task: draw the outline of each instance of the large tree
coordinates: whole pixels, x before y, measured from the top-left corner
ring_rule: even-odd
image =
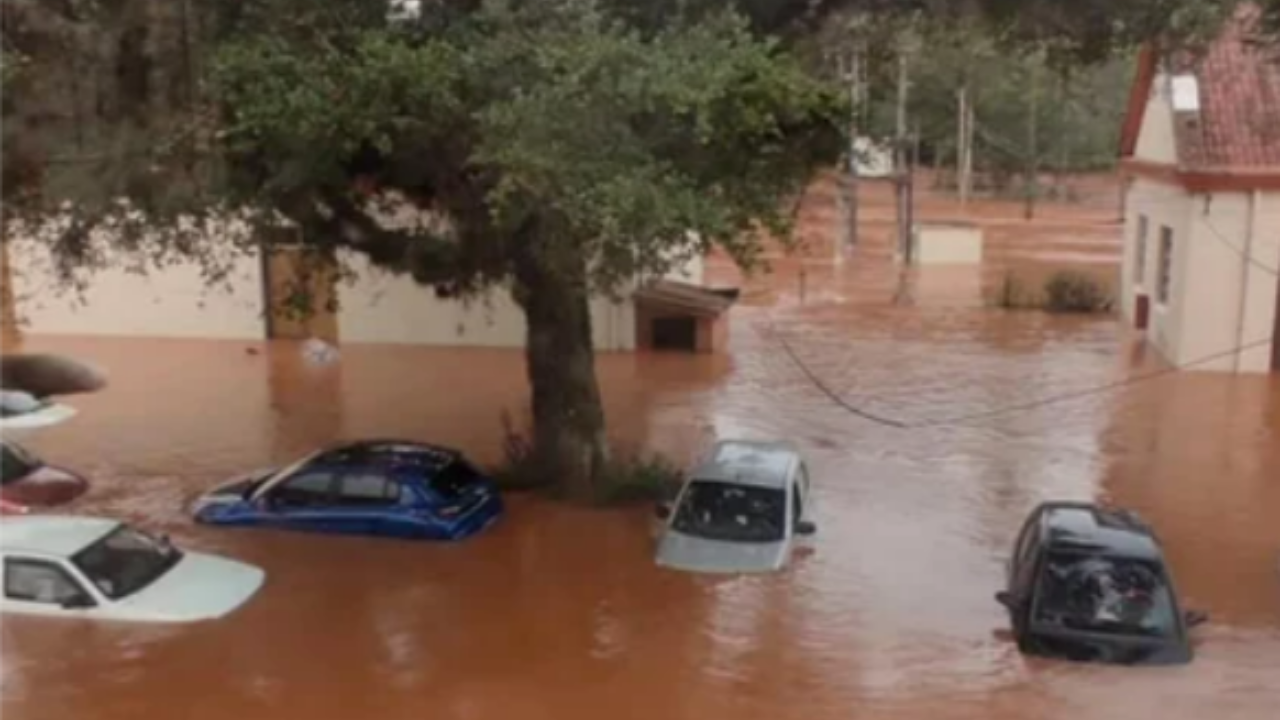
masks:
[[[749,21],[728,9],[673,15],[644,33],[592,0],[396,4],[389,16],[386,0],[249,0],[219,8],[203,97],[184,116],[184,146],[194,154],[143,168],[155,176],[146,187],[135,183],[126,193],[152,222],[216,208],[247,210],[262,220],[283,217],[300,227],[304,243],[326,254],[345,248],[455,296],[508,288],[527,319],[527,369],[532,392],[534,466],[574,497],[593,496],[610,460],[595,372],[588,298],[595,293],[616,293],[716,244],[749,266],[764,232],[783,232],[787,199],[798,195],[817,167],[834,162],[841,149],[841,94],[811,76],[778,42],[753,33]],[[378,217],[385,201],[411,204],[437,221],[406,229],[389,226]]]
[[[608,458],[594,369],[587,297],[663,271],[674,259],[719,244],[744,263],[753,261],[759,228],[781,229],[785,205],[816,169],[839,156],[844,109],[837,93],[805,71],[793,51],[845,12],[896,18],[976,13],[1004,42],[1048,46],[1060,57],[1087,63],[1233,4],[1228,0],[821,0],[418,0],[245,0],[233,3],[204,0],[5,0],[5,206],[8,211],[72,210],[73,219],[55,239],[55,252],[67,269],[91,261],[87,231],[110,216],[117,196],[129,197],[142,222],[113,221],[123,244],[138,243],[143,228],[186,228],[175,216],[234,207],[254,209],[259,218],[287,218],[302,228],[306,242],[328,253],[342,247],[455,294],[508,286],[526,314],[536,458],[544,473],[578,496],[590,495]],[[392,195],[442,219],[428,231],[393,231],[379,222],[370,205]],[[160,233],[159,255],[201,254],[198,232]],[[30,61],[12,82],[12,56]]]

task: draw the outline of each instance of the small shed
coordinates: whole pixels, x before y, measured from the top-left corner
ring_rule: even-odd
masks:
[[[699,353],[710,353],[723,351],[727,343],[728,331],[726,312],[738,298],[738,289],[715,289],[672,280],[659,280],[639,288],[634,295],[636,319],[636,348],[642,350],[677,351]]]

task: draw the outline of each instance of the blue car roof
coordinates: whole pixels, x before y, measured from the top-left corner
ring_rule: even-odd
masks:
[[[463,456],[455,449],[420,442],[394,439],[375,439],[343,443],[329,448],[318,454],[313,462],[327,464],[350,465],[380,465],[413,466],[425,472],[436,471],[456,461]]]

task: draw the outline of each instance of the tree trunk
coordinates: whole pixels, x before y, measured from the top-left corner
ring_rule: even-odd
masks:
[[[594,353],[586,269],[581,256],[565,243],[537,237],[531,240],[522,237],[514,266],[518,288],[515,296],[525,313],[527,323],[526,362],[532,397],[534,469],[572,500],[593,501],[608,458],[603,411],[594,365]]]

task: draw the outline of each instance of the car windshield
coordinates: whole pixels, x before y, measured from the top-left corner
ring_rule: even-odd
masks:
[[[482,479],[482,475],[465,460],[458,459],[450,463],[441,469],[431,478],[430,485],[434,490],[447,499],[451,500],[456,498],[464,491]]]
[[[708,539],[739,542],[775,542],[783,539],[786,525],[786,494],[782,489],[737,485],[719,482],[696,480],[688,486],[671,526],[676,532]]]
[[[0,484],[7,484],[24,478],[42,466],[41,461],[18,445],[6,442],[0,445]]]
[[[1169,638],[1176,633],[1177,624],[1172,593],[1160,565],[1150,561],[1075,553],[1049,553],[1041,574],[1034,615],[1036,623],[1078,631],[1155,638]]]
[[[157,538],[132,527],[123,525],[73,556],[72,561],[90,581],[94,583],[103,594],[112,599],[119,599],[137,592],[154,582],[181,559],[182,553],[166,540]]]

